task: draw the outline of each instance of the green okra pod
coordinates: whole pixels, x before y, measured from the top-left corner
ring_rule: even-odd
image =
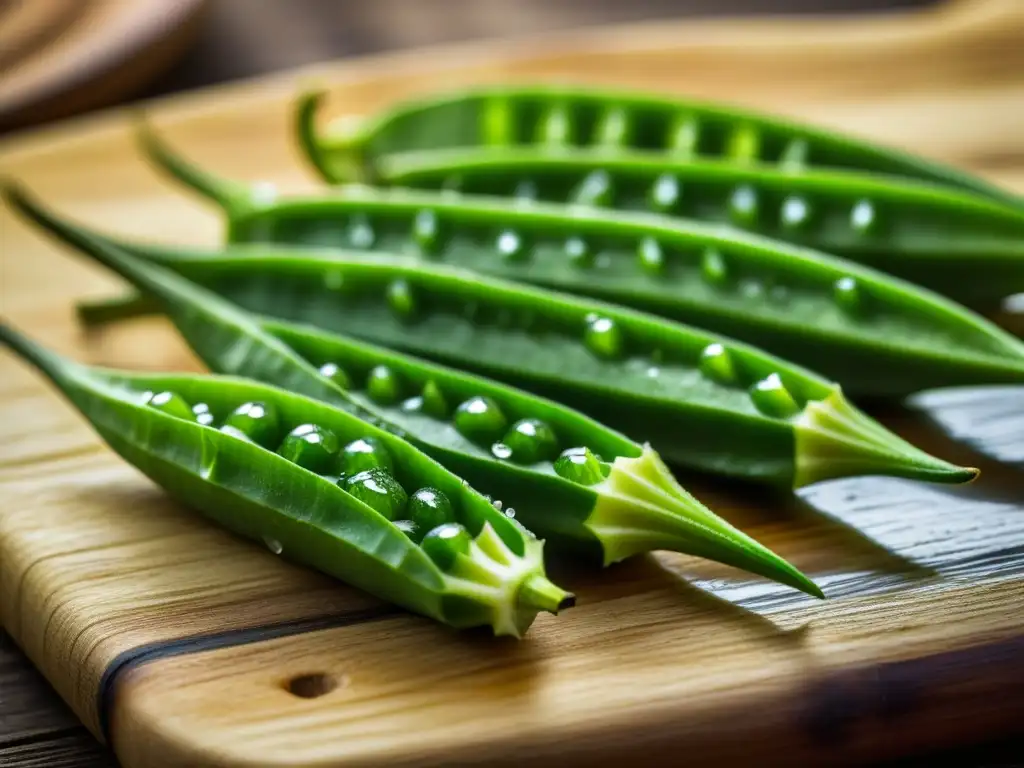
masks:
[[[556,84],[514,84],[471,87],[406,100],[370,118],[347,117],[330,126],[323,137],[307,149],[321,155],[320,163],[335,177],[373,182],[381,158],[402,152],[464,147],[513,147],[539,145],[553,152],[568,147],[590,147],[603,150],[631,149],[677,159],[718,158],[735,164],[775,166],[792,172],[810,168],[833,168],[914,179],[970,191],[1021,208],[1024,198],[961,169],[868,140],[734,106],[630,90],[601,89],[580,85]],[[305,119],[302,111],[315,111],[318,91],[313,89],[300,100],[299,122]],[[310,137],[299,131],[300,141]]]
[[[7,198],[12,207],[91,258],[117,272],[158,303],[197,355],[215,372],[250,377],[322,400],[403,438],[494,499],[494,505],[544,538],[549,547],[593,554],[605,564],[655,549],[669,549],[717,560],[782,582],[820,598],[818,586],[787,562],[717,516],[679,485],[650,445],[640,445],[596,421],[549,400],[486,379],[307,326],[250,315],[168,269],[142,259],[128,246],[53,217],[21,192],[8,189]],[[422,534],[443,522],[431,494],[409,495],[409,523]],[[345,455],[344,470],[351,475],[379,467],[369,445],[357,445]],[[309,453],[308,434],[295,436],[287,450]],[[388,294],[393,304],[416,302],[414,296],[393,289]]]
[[[542,542],[493,507],[486,498],[405,441],[329,404],[253,380],[224,376],[138,373],[83,365],[46,350],[5,323],[0,323],[0,343],[45,374],[113,450],[173,497],[231,531],[264,544],[274,553],[321,571],[394,604],[460,629],[488,625],[496,635],[522,636],[540,611],[555,613],[574,604],[575,598],[545,577]],[[419,540],[407,532],[408,496],[426,490],[445,499],[445,524],[462,532],[457,546],[437,547],[433,531]],[[388,468],[346,475],[340,461],[342,445],[371,440],[379,455],[388,457]]]
[[[625,150],[606,151],[596,148],[572,148],[553,153],[539,146],[416,151],[382,156],[375,165],[375,185],[439,191],[456,189],[462,193],[567,204],[589,204],[612,210],[648,212],[718,224],[838,256],[908,280],[979,311],[995,311],[1007,296],[1024,291],[1024,207],[1014,208],[964,191],[903,179],[814,168],[795,173],[773,166],[686,159]],[[349,180],[331,175],[330,166],[316,166],[322,179],[338,185]],[[309,155],[314,164],[321,155]]]
[[[501,198],[393,188],[339,187],[323,194],[275,199],[253,195],[246,186],[211,176],[177,156],[148,132],[142,134],[144,147],[157,166],[216,202],[226,217],[228,242],[280,243],[408,254],[480,273],[629,306],[740,339],[813,370],[842,385],[851,396],[900,397],[930,388],[1024,382],[1024,343],[986,319],[937,294],[884,273],[818,252],[714,225],[635,212],[609,213],[595,207],[538,203],[520,204]]]
[[[268,246],[237,246],[215,251],[118,243],[126,251],[161,264],[254,313],[314,326],[486,375],[570,405],[652,446],[667,458],[698,469],[797,487],[824,479],[865,474],[883,474],[943,482],[966,482],[978,474],[974,469],[957,467],[913,447],[850,404],[838,385],[810,371],[731,338],[611,304],[491,278],[411,258]]]

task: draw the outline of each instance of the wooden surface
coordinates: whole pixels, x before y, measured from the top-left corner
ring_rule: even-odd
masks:
[[[181,54],[197,30],[205,0],[13,0],[0,6],[0,130],[50,120],[111,103],[142,86],[161,73]]]
[[[968,489],[937,488],[895,480],[867,479],[821,484],[789,499],[699,484],[697,494],[818,579],[832,599],[821,604],[724,568],[676,555],[657,554],[600,573],[558,572],[582,600],[561,618],[542,618],[520,645],[454,634],[283,562],[208,525],[170,502],[100,444],[79,417],[36,376],[5,356],[0,362],[0,618],[17,643],[96,736],[110,741],[124,765],[203,765],[396,764],[481,759],[496,763],[594,758],[622,762],[642,747],[708,764],[785,754],[789,765],[890,758],[1006,733],[1024,721],[1024,395],[1021,390],[979,391],[921,398],[922,419],[901,411],[886,416],[899,431],[944,456],[982,466],[983,479]],[[337,85],[337,103],[358,112],[447,83],[539,76],[628,84],[730,100],[838,126],[969,166],[995,180],[1024,190],[1024,7],[1011,0],[965,6],[957,12],[843,22],[709,22],[553,37],[506,48],[484,45],[425,56],[421,52],[331,66],[162,104],[152,115],[173,142],[205,164],[229,175],[311,187],[287,135],[289,99],[297,83],[313,74]],[[62,212],[124,233],[213,243],[219,224],[210,212],[151,173],[134,154],[123,117],[114,115],[18,138],[0,146],[0,171],[20,178]],[[71,303],[77,297],[107,295],[117,282],[42,239],[1,213],[3,315],[49,345],[95,363],[153,368],[197,367],[165,324],[153,320],[87,340],[75,331]],[[309,676],[330,678],[336,686],[320,698],[299,697]]]

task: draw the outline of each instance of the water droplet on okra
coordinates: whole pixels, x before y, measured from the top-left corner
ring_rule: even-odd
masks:
[[[349,241],[354,248],[361,249],[368,249],[373,246],[375,239],[375,232],[368,218],[364,214],[360,214],[353,217],[349,230]]]
[[[498,235],[496,245],[497,250],[500,256],[507,260],[517,260],[522,258],[525,254],[525,245],[521,236],[513,230],[505,230]]]
[[[629,142],[630,122],[628,111],[620,107],[613,107],[606,110],[599,120],[593,142],[600,147],[616,148],[625,146]]]
[[[222,430],[227,431],[234,430],[261,446],[266,447],[276,444],[280,430],[278,417],[275,409],[271,404],[260,402],[246,402],[234,410],[225,420],[222,426]]]
[[[418,541],[427,533],[444,524],[456,522],[454,510],[447,496],[439,490],[428,487],[415,491],[409,499],[406,509],[406,514],[415,527],[412,537],[414,541]]]
[[[413,240],[422,253],[429,254],[437,252],[439,244],[439,223],[436,213],[429,209],[422,209],[414,217],[412,229]]]
[[[196,404],[191,408],[196,421],[201,425],[208,426],[214,422],[215,418],[208,404],[200,402]]]
[[[646,271],[653,274],[659,274],[664,271],[665,261],[663,252],[659,243],[653,237],[646,237],[640,241],[638,248],[638,256],[641,267]]]
[[[400,387],[397,375],[388,367],[384,365],[377,365],[369,372],[366,387],[369,397],[375,402],[382,405],[389,405],[397,403],[401,397]]]
[[[734,362],[730,353],[721,343],[713,343],[705,347],[701,354],[699,365],[699,369],[704,376],[720,384],[727,385],[736,384],[738,377]]]
[[[344,480],[344,490],[389,520],[400,519],[406,508],[408,497],[406,492],[397,481],[386,469],[375,468],[362,471]]]
[[[502,442],[509,450],[511,456],[516,462],[524,464],[533,464],[538,462],[552,460],[558,452],[558,439],[553,429],[545,422],[538,419],[526,418],[516,422],[505,435]]]
[[[778,373],[773,373],[754,384],[750,391],[750,396],[756,408],[766,415],[781,418],[788,418],[800,412],[800,407],[782,381]]]
[[[569,144],[571,140],[571,128],[570,115],[567,106],[560,104],[554,104],[545,115],[541,117],[538,127],[538,141],[543,144],[558,146]]]
[[[498,406],[492,399],[484,396],[475,396],[460,404],[456,409],[453,419],[453,424],[458,432],[469,439],[481,444],[487,444],[492,443],[502,436],[507,427],[507,419]]]
[[[712,285],[721,286],[725,284],[728,280],[728,269],[727,264],[721,252],[714,248],[708,248],[703,252],[701,263],[701,272],[705,279]]]
[[[571,264],[582,267],[588,265],[592,260],[592,253],[586,242],[581,237],[574,236],[567,239],[565,246],[565,250]]]
[[[699,134],[699,123],[695,116],[683,114],[675,118],[669,130],[666,143],[668,149],[676,153],[687,156],[694,156],[698,154]]]
[[[607,359],[614,359],[621,355],[623,348],[623,340],[621,330],[613,319],[592,313],[586,317],[586,330],[584,336],[584,343],[591,352],[600,357]]]
[[[797,170],[806,167],[809,153],[809,147],[807,142],[803,139],[798,138],[790,141],[782,151],[779,162],[781,167],[785,170]]]
[[[531,180],[523,180],[517,184],[513,193],[513,197],[517,200],[523,202],[535,202],[539,197],[539,193],[538,188],[535,182]]]
[[[426,414],[436,419],[447,419],[449,415],[450,411],[447,401],[436,382],[432,380],[428,380],[424,386],[421,393],[422,401],[422,411]]]
[[[334,363],[326,363],[319,368],[320,375],[328,379],[342,389],[347,390],[351,388],[351,381],[347,373],[341,367]]]
[[[554,470],[559,476],[576,483],[587,486],[597,484],[603,480],[604,476],[599,459],[587,447],[577,447],[564,450],[554,464]]]
[[[457,523],[445,523],[429,531],[424,537],[420,545],[425,554],[441,569],[445,571],[450,569],[459,555],[465,555],[469,553],[471,544],[471,538],[465,528]]]
[[[729,201],[729,211],[730,217],[734,224],[747,227],[756,225],[758,217],[758,199],[756,190],[751,185],[741,185],[735,189]]]
[[[280,541],[272,537],[264,535],[262,539],[264,543],[271,552],[276,555],[281,555],[283,552],[283,546]]]
[[[861,294],[858,282],[854,277],[846,276],[837,280],[833,287],[833,295],[836,302],[844,311],[853,314],[860,310],[862,302]]]
[[[393,472],[393,461],[387,448],[376,438],[370,436],[353,440],[341,449],[339,465],[343,476],[351,476],[370,469],[382,469],[388,472]]]
[[[311,423],[296,426],[283,440],[277,451],[284,458],[306,469],[319,474],[327,472],[334,466],[339,449],[339,441],[334,432],[327,428]]]
[[[602,170],[595,170],[586,176],[573,194],[572,199],[579,204],[595,206],[608,206],[612,201],[612,183],[609,174]]]
[[[491,447],[491,452],[494,457],[500,460],[506,460],[512,457],[512,449],[507,445],[500,442],[496,442]]]
[[[387,288],[387,302],[392,311],[402,320],[409,320],[415,315],[416,303],[412,288],[405,278],[398,278],[390,283]]]
[[[196,415],[190,405],[182,396],[170,391],[162,391],[157,393],[149,395],[144,401],[146,405],[165,414],[188,421],[197,421]]]
[[[782,205],[780,217],[780,223],[784,229],[793,230],[801,228],[806,224],[810,217],[810,211],[808,203],[804,198],[797,196],[789,196],[784,201]]]
[[[680,200],[681,186],[677,178],[670,174],[666,173],[659,176],[654,183],[650,192],[650,207],[657,212],[669,212],[675,209]]]
[[[857,202],[853,207],[851,213],[851,226],[858,234],[866,234],[872,231],[876,225],[876,212],[872,203],[868,200],[864,199]]]

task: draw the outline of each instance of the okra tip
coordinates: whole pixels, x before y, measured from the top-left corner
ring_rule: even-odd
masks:
[[[560,588],[542,574],[534,573],[521,584],[518,593],[518,601],[524,607],[555,614],[572,607],[576,604],[576,596]]]

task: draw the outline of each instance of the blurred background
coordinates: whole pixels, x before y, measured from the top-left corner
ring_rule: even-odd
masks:
[[[830,14],[918,7],[934,4],[933,0],[0,0],[0,133],[8,133],[119,103],[169,94],[334,59],[455,42],[523,37],[538,33],[627,22],[743,14]]]

